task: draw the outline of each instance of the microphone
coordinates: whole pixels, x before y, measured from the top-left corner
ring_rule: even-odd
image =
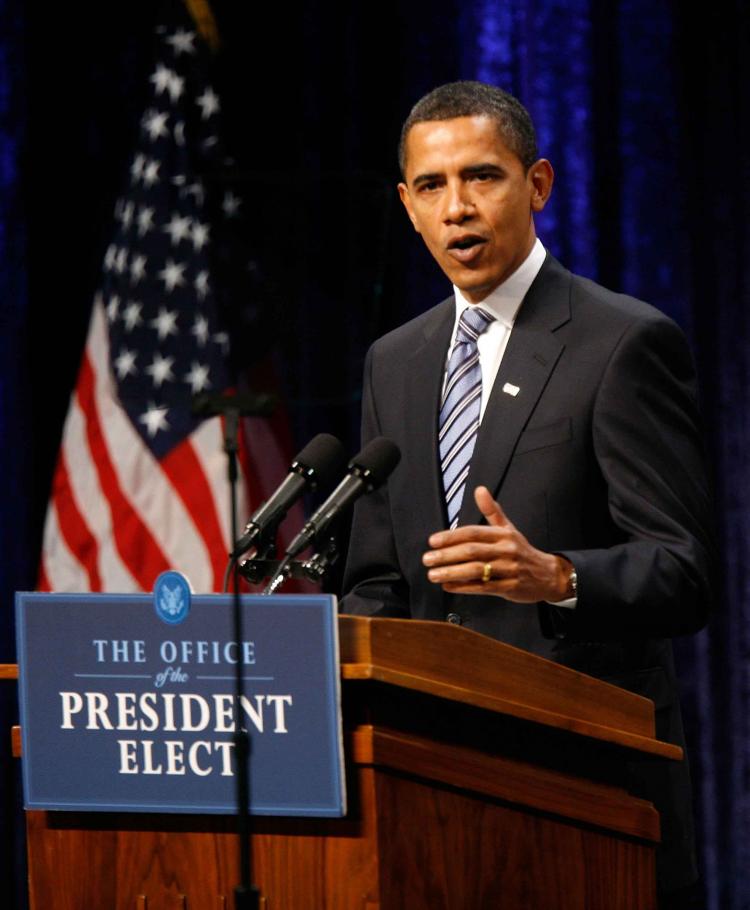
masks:
[[[236,543],[230,558],[235,560],[251,547],[266,528],[281,520],[295,501],[301,496],[307,486],[314,490],[319,483],[330,484],[340,472],[346,455],[338,439],[329,434],[322,433],[313,438],[298,454],[290,467],[288,475],[266,503],[261,506],[252,516],[246,526],[242,537]]]
[[[392,472],[400,460],[401,454],[395,443],[383,437],[377,437],[369,442],[349,463],[347,475],[307,522],[288,547],[286,553],[288,558],[294,558],[345,509],[363,494],[371,492],[380,486]]]

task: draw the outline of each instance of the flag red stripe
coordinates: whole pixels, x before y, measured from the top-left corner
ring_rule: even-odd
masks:
[[[264,494],[256,472],[253,468],[250,454],[248,450],[244,435],[244,426],[239,434],[238,458],[239,466],[246,484],[246,503],[238,503],[238,508],[241,512],[243,504],[251,512],[255,511],[265,499]]]
[[[177,446],[160,461],[161,466],[192,518],[209,554],[213,573],[213,591],[221,591],[224,571],[228,556],[223,543],[224,538],[212,491],[204,473],[203,468],[191,444],[189,439]]]
[[[51,586],[45,571],[43,559],[40,563],[38,576],[36,590],[42,592],[51,592]]]
[[[60,450],[53,486],[53,501],[57,511],[58,523],[62,536],[71,552],[86,571],[89,581],[90,591],[100,591],[102,587],[98,566],[99,556],[99,545],[95,535],[91,530],[78,506],[71,487],[64,449]]]
[[[142,589],[146,591],[151,590],[155,579],[161,572],[171,568],[157,542],[121,489],[103,434],[94,392],[94,372],[87,352],[85,351],[80,371],[77,395],[81,407],[86,417],[86,433],[93,461],[96,465],[101,487],[111,508],[113,519],[112,529],[117,549],[123,561]]]

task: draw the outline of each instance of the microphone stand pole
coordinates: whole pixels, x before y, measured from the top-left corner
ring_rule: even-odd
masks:
[[[242,661],[238,659],[235,668],[235,732],[233,736],[236,760],[236,787],[240,860],[240,882],[235,888],[235,910],[258,910],[260,903],[260,893],[258,888],[251,884],[250,806],[250,778],[249,771],[251,743],[248,731],[243,729],[240,720],[240,703],[244,694]],[[226,407],[224,418],[224,450],[227,455],[230,497],[231,541],[237,540],[238,530],[236,491],[238,478],[237,465],[239,422],[239,407]],[[234,636],[238,654],[242,654],[243,624],[236,559],[232,568],[232,583]]]
[[[248,732],[242,729],[240,705],[244,694],[242,662],[238,658],[235,669],[235,730],[233,738],[236,761],[236,793],[240,870],[240,883],[234,888],[235,910],[260,910],[260,890],[252,884],[250,834],[250,770],[251,742]],[[231,522],[231,541],[233,545],[238,536],[236,491],[238,476],[237,464],[239,419],[242,414],[267,415],[273,408],[274,401],[267,396],[236,395],[232,396],[202,395],[193,400],[193,414],[204,417],[219,415],[224,417],[224,432],[223,449],[227,456]],[[243,627],[237,560],[232,561],[233,633],[238,655],[242,653]]]

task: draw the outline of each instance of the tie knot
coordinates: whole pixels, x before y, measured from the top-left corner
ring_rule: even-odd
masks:
[[[495,319],[493,315],[489,313],[477,306],[468,306],[463,311],[460,317],[456,338],[456,342],[476,342],[477,339]]]

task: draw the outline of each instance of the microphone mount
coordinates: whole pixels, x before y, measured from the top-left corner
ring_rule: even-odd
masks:
[[[241,560],[238,565],[238,571],[250,584],[260,584],[264,579],[276,577],[282,565],[287,563],[280,577],[279,584],[288,578],[306,579],[316,584],[321,584],[332,566],[336,563],[341,553],[335,537],[330,536],[309,558],[302,560],[279,560],[274,558],[272,553]]]

